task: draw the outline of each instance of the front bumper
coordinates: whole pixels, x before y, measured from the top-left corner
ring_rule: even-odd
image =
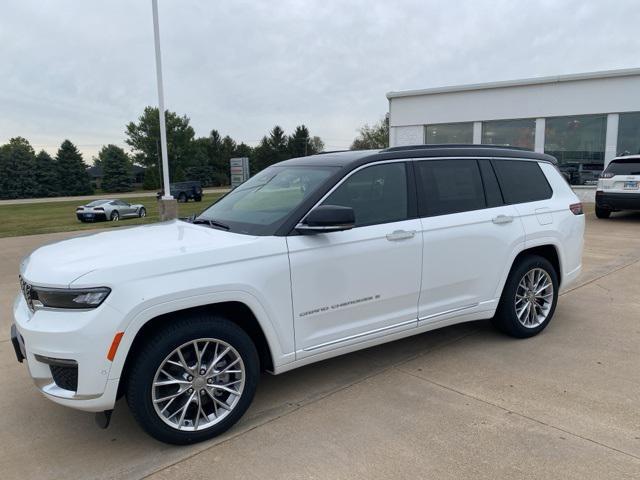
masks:
[[[30,311],[23,296],[19,295],[16,299],[13,310],[15,323],[10,331],[17,359],[26,361],[29,372],[39,390],[49,399],[59,404],[82,410],[95,412],[113,409],[117,395],[119,379],[109,379],[111,363],[106,357],[113,335],[112,320],[120,317],[120,313],[104,304],[94,310],[73,312],[58,310],[39,310],[35,312]]]
[[[609,193],[605,191],[597,190],[595,199],[597,207],[612,210],[640,210],[640,193]]]

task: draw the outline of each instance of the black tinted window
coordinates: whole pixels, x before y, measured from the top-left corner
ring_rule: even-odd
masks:
[[[640,161],[628,161],[620,160],[618,161],[612,161],[609,165],[606,170],[607,173],[611,173],[614,175],[640,175]]]
[[[484,192],[477,160],[464,160],[452,159],[450,160],[434,160],[424,161],[416,163],[422,194],[420,216],[433,216],[481,209],[486,207]]]
[[[391,163],[368,167],[354,174],[344,181],[322,204],[327,205],[336,205],[352,207],[355,214],[356,226],[360,226],[386,223],[408,219],[407,180],[404,163]]]
[[[489,208],[503,205],[503,199],[497,179],[490,160],[478,160],[484,186],[487,205]]]
[[[537,162],[533,161],[503,160],[495,160],[494,165],[498,178],[504,199],[507,204],[523,203],[547,199],[552,196],[552,191],[545,176]]]

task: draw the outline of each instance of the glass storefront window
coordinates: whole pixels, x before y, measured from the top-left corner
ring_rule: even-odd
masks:
[[[425,138],[426,144],[457,144],[455,143],[469,144],[473,143],[473,123],[469,122],[470,123],[460,123],[438,124],[429,125],[425,126],[426,131]]]
[[[546,118],[545,139],[545,152],[556,157],[560,164],[604,163],[605,138],[606,130],[606,115],[584,115],[586,116],[554,117]]]
[[[535,119],[519,119],[517,120],[511,120],[489,121],[482,122],[482,144],[489,144],[505,146],[510,146],[526,148],[532,150],[534,149],[535,141]]]
[[[619,116],[619,120],[617,146],[617,155],[619,156],[633,154],[640,154],[640,112],[635,112],[631,113],[621,113]]]

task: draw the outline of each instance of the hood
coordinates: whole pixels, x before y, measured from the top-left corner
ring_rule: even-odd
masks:
[[[203,225],[195,225],[182,221],[172,221],[128,228],[120,228],[81,236],[43,246],[24,259],[21,268],[21,275],[30,283],[42,286],[61,287],[69,286],[81,277],[91,272],[122,271],[128,272],[128,276],[138,275],[142,277],[151,265],[155,271],[187,268],[195,261],[202,264],[203,256],[199,254],[205,251],[212,253],[205,256],[207,265],[225,261],[231,258],[237,259],[240,251],[247,257],[249,249],[243,248],[260,238],[213,229]]]

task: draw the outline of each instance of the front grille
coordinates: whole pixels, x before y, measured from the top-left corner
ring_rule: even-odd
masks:
[[[50,365],[51,373],[54,381],[59,388],[75,392],[77,390],[78,376],[78,365],[70,366]]]

